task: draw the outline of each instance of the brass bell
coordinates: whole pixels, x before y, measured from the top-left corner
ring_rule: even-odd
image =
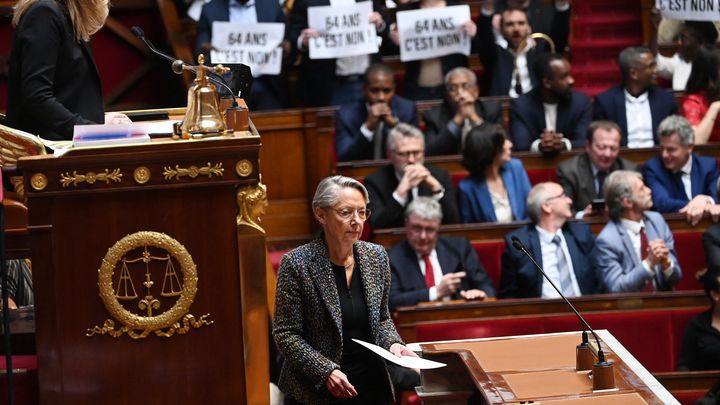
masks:
[[[187,139],[191,137],[206,137],[224,135],[227,129],[226,124],[221,113],[218,91],[214,85],[208,81],[207,72],[211,68],[204,66],[204,57],[202,54],[198,56],[198,64],[195,68],[196,77],[192,85],[188,91],[188,97],[186,113],[181,128],[183,138]]]

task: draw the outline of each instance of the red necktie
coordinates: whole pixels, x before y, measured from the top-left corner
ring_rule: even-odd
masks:
[[[425,265],[425,276],[426,286],[429,288],[435,286],[434,271],[429,255],[424,255],[423,257]]]
[[[645,260],[648,255],[648,242],[646,232],[643,226],[640,231],[641,253],[640,251],[641,260]],[[648,280],[643,287],[643,291],[648,292],[654,291],[653,280]],[[650,269],[653,270],[655,269]]]

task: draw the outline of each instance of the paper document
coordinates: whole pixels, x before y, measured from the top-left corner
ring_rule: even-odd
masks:
[[[381,347],[367,342],[356,339],[351,339],[355,342],[363,346],[384,358],[394,363],[407,368],[424,369],[432,369],[446,366],[446,364],[417,357],[408,356],[398,357]]]

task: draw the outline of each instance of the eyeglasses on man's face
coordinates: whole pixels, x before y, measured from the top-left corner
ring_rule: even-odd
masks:
[[[567,197],[564,191],[561,194],[547,198],[545,201],[546,202],[548,202],[555,199],[561,198],[565,198]]]
[[[368,219],[371,214],[371,210],[368,208],[353,209],[349,208],[344,208],[336,209],[332,208],[340,218],[344,221],[350,221],[356,214],[360,221],[364,221]]]
[[[393,152],[396,156],[403,159],[407,159],[411,157],[416,158],[418,158],[422,156],[424,152],[423,150],[411,150],[409,151],[398,152],[398,151]]]

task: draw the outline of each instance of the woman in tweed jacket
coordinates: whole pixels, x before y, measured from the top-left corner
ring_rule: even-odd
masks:
[[[416,355],[403,345],[391,319],[388,308],[390,273],[387,254],[381,246],[358,240],[362,232],[364,222],[369,215],[367,191],[362,184],[353,179],[336,175],[321,181],[313,199],[313,212],[323,229],[320,237],[291,251],[283,257],[278,274],[273,335],[279,349],[285,358],[278,385],[289,399],[286,403],[368,403],[388,403],[393,400],[392,384],[380,358],[349,339],[353,337],[362,338],[389,350],[397,355]]]

